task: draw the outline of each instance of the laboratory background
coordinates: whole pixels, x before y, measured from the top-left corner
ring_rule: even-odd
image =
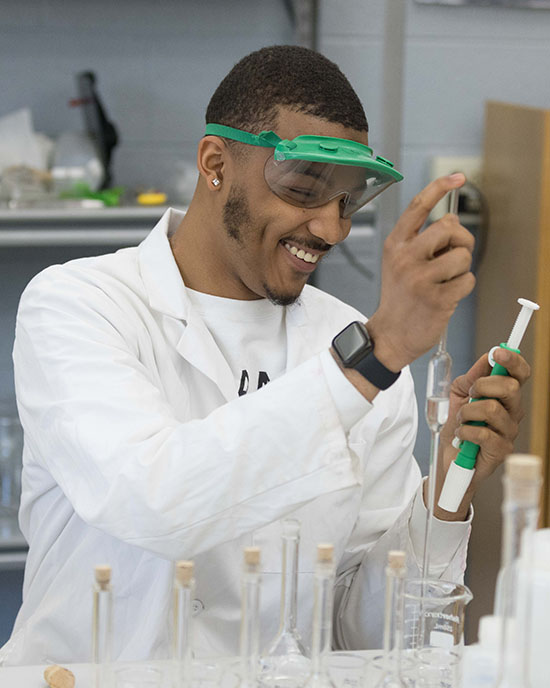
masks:
[[[317,271],[313,283],[370,315],[377,307],[380,284],[382,242],[411,198],[435,176],[463,170],[469,180],[458,199],[461,222],[476,236],[476,290],[460,305],[450,321],[447,346],[453,360],[453,377],[466,371],[481,352],[506,339],[518,310],[517,296],[540,302],[541,311],[521,347],[534,370],[525,392],[527,414],[515,450],[541,455],[546,476],[548,458],[548,391],[550,321],[542,306],[550,304],[547,281],[550,226],[550,2],[384,0],[164,0],[154,3],[137,0],[73,0],[3,0],[0,21],[0,332],[0,443],[2,475],[0,533],[0,646],[8,639],[20,603],[26,545],[17,527],[18,474],[21,451],[11,360],[17,304],[26,283],[45,266],[140,243],[168,206],[185,208],[194,190],[196,145],[204,129],[204,111],[214,89],[233,64],[251,51],[274,44],[296,44],[314,48],[338,64],[361,97],[369,122],[369,145],[392,161],[406,177],[354,218],[351,235]],[[466,643],[476,642],[479,617],[491,612],[501,547],[501,480],[498,474],[477,494],[466,581],[474,594],[466,621]],[[93,195],[106,157],[89,145],[94,136],[112,144],[113,130],[100,130],[87,109],[91,85],[117,135],[108,165],[114,197]],[[412,365],[419,407],[419,429],[415,455],[426,475],[431,437],[423,416],[429,353]],[[75,179],[88,187],[65,203],[56,203],[44,192],[40,177],[13,172],[15,166],[29,161],[57,168],[56,184],[68,198]],[[545,482],[540,525],[549,526]]]

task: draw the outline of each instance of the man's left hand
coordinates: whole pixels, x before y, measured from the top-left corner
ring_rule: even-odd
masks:
[[[521,388],[530,376],[530,366],[520,354],[500,348],[494,351],[494,359],[508,370],[509,376],[492,375],[487,353],[483,355],[468,372],[452,381],[448,420],[441,432],[441,446],[437,480],[434,515],[443,520],[465,520],[472,498],[479,484],[495,471],[509,453],[514,452],[514,441],[517,436],[520,422],[524,415]],[[446,473],[451,462],[456,458],[458,451],[451,443],[455,435],[461,440],[468,440],[480,446],[476,464],[476,470],[471,484],[456,514],[440,509],[437,504]],[[470,421],[484,421],[486,426],[466,425]],[[470,398],[477,400],[469,404]]]

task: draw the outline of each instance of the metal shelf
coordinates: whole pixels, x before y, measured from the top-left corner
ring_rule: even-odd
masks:
[[[142,241],[167,209],[165,206],[121,206],[123,207],[94,209],[84,208],[66,208],[58,207],[17,209],[17,210],[0,209],[0,247],[76,246],[80,245],[113,246],[119,247],[135,245]],[[188,208],[180,206],[179,210],[185,212]]]
[[[0,246],[9,247],[75,245],[114,245],[119,246],[137,244],[144,239],[152,228],[152,224],[149,229],[145,230],[138,229],[102,228],[54,230],[50,229],[38,229],[0,230]]]

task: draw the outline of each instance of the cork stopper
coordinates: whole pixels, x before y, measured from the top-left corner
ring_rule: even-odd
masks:
[[[97,565],[94,569],[95,580],[101,589],[106,589],[109,584],[110,584],[112,571],[110,565]]]
[[[326,543],[322,543],[318,544],[317,551],[317,561],[320,563],[333,563],[334,545]]]
[[[58,665],[50,665],[44,671],[44,678],[47,684],[52,688],[74,688],[75,684],[75,676],[71,671]]]
[[[505,465],[505,476],[512,480],[531,480],[533,481],[542,479],[542,461],[540,457],[529,454],[511,454],[506,458]]]
[[[260,547],[245,547],[244,550],[244,563],[248,566],[259,566],[260,562]]]
[[[404,568],[405,564],[406,558],[405,552],[400,550],[390,550],[388,553],[388,567],[395,570]]]
[[[194,575],[194,562],[187,560],[182,560],[177,562],[176,561],[175,575],[176,581],[177,581],[184,586],[188,586],[190,585]]]

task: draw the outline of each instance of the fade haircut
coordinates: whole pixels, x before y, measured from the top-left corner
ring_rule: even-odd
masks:
[[[241,59],[221,82],[212,97],[206,111],[206,123],[216,123],[259,134],[262,130],[276,128],[278,108],[282,106],[360,131],[368,132],[368,124],[362,104],[350,83],[337,65],[319,53],[306,48],[290,45],[277,45],[260,49]]]

